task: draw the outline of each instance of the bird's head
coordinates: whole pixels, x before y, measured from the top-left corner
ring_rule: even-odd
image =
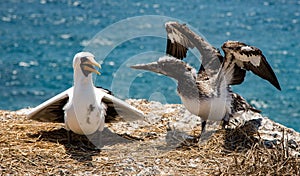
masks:
[[[74,57],[73,61],[73,65],[74,71],[79,70],[81,70],[82,74],[86,77],[91,73],[93,72],[97,74],[100,74],[100,72],[96,70],[94,66],[101,68],[101,65],[95,61],[95,56],[92,54],[88,52],[78,52]]]
[[[173,57],[169,56],[165,56],[160,58],[159,59],[157,62],[155,62],[144,64],[140,64],[129,66],[134,69],[146,70],[157,73],[165,75],[173,78],[177,80],[180,80],[187,79],[187,77],[189,77],[193,79],[195,79],[196,75],[196,70],[182,61]]]
[[[232,51],[246,50],[248,50],[246,49],[251,50],[251,47],[248,46],[244,43],[237,41],[229,41],[225,42],[222,46],[223,51],[225,52]]]

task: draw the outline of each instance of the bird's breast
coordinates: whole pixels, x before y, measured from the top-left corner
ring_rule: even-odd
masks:
[[[99,104],[93,92],[86,93],[83,92],[79,93],[74,92],[74,95],[70,103],[71,103],[69,107],[65,111],[65,122],[68,128],[74,132],[74,133],[87,135],[96,132],[98,129],[101,130],[100,127],[103,126],[105,113],[103,112],[103,108],[99,107],[100,102]]]
[[[221,97],[215,98],[211,98],[203,100],[202,100],[195,98],[190,98],[182,97],[181,95],[181,98],[182,102],[189,112],[200,117],[204,120],[221,121],[225,115],[226,113],[227,106],[227,102],[226,99],[220,98]]]
[[[85,108],[76,108],[73,106],[71,106],[69,110],[68,108],[65,112],[65,122],[68,128],[76,134],[87,135],[91,134],[95,132],[100,128],[102,120],[103,122],[105,121],[101,119],[104,119],[103,114],[97,109],[98,110],[94,110],[94,112],[84,111]]]

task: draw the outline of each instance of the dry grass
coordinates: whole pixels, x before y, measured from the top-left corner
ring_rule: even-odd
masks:
[[[73,135],[74,140],[71,146],[68,144],[66,134],[62,124],[42,123],[26,120],[23,115],[18,115],[14,112],[0,111],[0,175],[7,175],[11,174],[18,175],[89,175],[93,174],[114,175],[132,175],[136,174],[145,175],[300,175],[300,159],[296,156],[290,156],[285,140],[282,140],[280,144],[270,147],[266,147],[261,140],[257,137],[257,133],[249,130],[247,125],[239,126],[233,129],[219,130],[210,137],[208,141],[202,144],[198,144],[192,143],[188,145],[175,146],[168,146],[165,139],[167,128],[165,120],[160,122],[164,125],[146,125],[135,130],[141,134],[138,137],[127,133],[125,128],[117,132],[113,130],[113,124],[107,124],[108,128],[101,135],[103,140],[101,144],[101,150],[95,149],[85,136]]]

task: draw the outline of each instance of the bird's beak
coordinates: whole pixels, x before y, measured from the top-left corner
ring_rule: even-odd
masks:
[[[162,71],[159,66],[157,62],[154,62],[145,64],[140,64],[129,66],[134,69],[145,70],[151,71],[157,73],[163,74]]]
[[[100,72],[96,70],[93,66],[95,66],[101,69],[101,65],[94,60],[94,58],[89,58],[84,62],[84,66],[83,69],[87,71],[96,73],[96,74],[100,75]]]
[[[173,57],[166,56],[159,58],[159,60],[157,62],[153,62],[144,64],[139,64],[130,66],[131,68],[136,69],[151,71],[151,72],[158,73],[163,75],[168,76],[177,80],[181,79],[185,79],[186,75],[188,77],[193,77],[194,71],[193,69],[182,61]]]

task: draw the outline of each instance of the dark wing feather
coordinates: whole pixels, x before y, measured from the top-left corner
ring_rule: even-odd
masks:
[[[199,51],[202,57],[202,66],[200,67],[200,71],[201,71],[205,70],[207,74],[211,75],[216,73],[216,72],[220,67],[221,64],[223,60],[223,58],[219,51],[211,45],[203,38],[195,33],[191,30],[184,24],[180,24],[176,22],[167,22],[165,25],[167,33],[167,38],[168,36],[167,43],[166,54],[167,54],[179,59],[182,59],[186,57],[186,54],[189,48],[193,48],[196,47]]]
[[[185,58],[188,50],[188,48],[175,41],[173,43],[168,37],[167,41],[167,45],[166,52],[167,54],[177,58],[181,60]]]
[[[232,75],[232,79],[230,80],[229,85],[233,85],[240,84],[244,81],[244,78],[246,74],[246,70],[245,69],[241,69],[237,64],[234,64],[234,68],[233,68],[234,70]]]
[[[42,122],[48,122],[63,123],[64,121],[64,112],[63,108],[68,101],[69,99],[68,92],[72,89],[69,89],[55,96],[41,104],[31,110],[26,116],[30,119]]]
[[[96,92],[96,95],[102,96],[102,102],[106,104],[107,108],[107,113],[106,113],[108,117],[105,118],[107,118],[106,121],[115,120],[120,116],[125,120],[128,121],[141,120],[145,120],[144,114],[140,111],[127,103],[126,102],[111,95],[105,90],[101,88],[97,88],[95,94]]]
[[[105,123],[116,121],[119,121],[118,114],[114,106],[112,101],[108,99],[104,97],[102,100],[103,103],[107,106],[105,119]],[[113,95],[111,91],[107,89],[100,86],[96,86],[99,90],[103,91],[108,94],[111,95]]]
[[[264,79],[268,81],[278,89],[281,90],[279,83],[275,74],[265,57],[259,49],[255,47],[247,45],[243,43],[235,41],[228,41],[223,44],[222,48],[225,54],[225,60],[222,66],[222,74],[225,75],[227,83],[230,85],[242,83],[244,79],[245,75],[245,70],[251,71],[255,74]]]
[[[253,65],[249,62],[248,63],[244,63],[245,69],[250,70],[257,75],[266,80],[267,80],[275,87],[279,90],[281,90],[281,88],[277,78],[274,72],[269,64],[266,60],[264,56],[265,55],[261,55],[261,58],[260,65],[257,67]]]

